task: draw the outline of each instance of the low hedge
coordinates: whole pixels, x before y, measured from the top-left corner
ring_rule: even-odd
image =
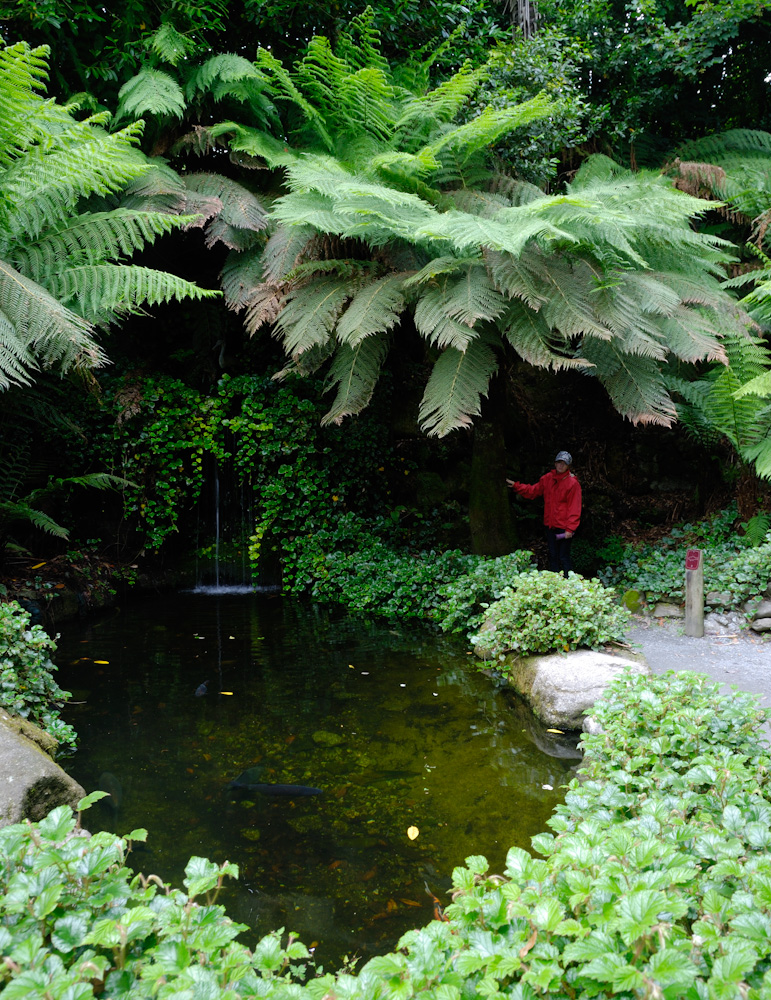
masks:
[[[140,829],[123,839],[108,833],[85,837],[68,809],[56,809],[43,822],[0,829],[0,989],[8,999],[84,1000],[91,997],[211,1000],[243,996],[290,1000],[403,1000],[417,996],[439,1000],[505,996],[516,1000],[624,997],[657,1000],[767,1000],[771,995],[771,760],[762,730],[769,718],[752,695],[722,694],[702,676],[684,673],[653,678],[627,674],[615,682],[595,711],[603,734],[583,738],[586,754],[580,777],[573,780],[550,822],[551,830],[532,839],[539,858],[519,848],[510,849],[504,875],[489,875],[484,857],[471,857],[453,872],[454,891],[442,919],[403,935],[396,952],[369,960],[358,973],[317,974],[303,944],[277,930],[250,948],[235,939],[247,928],[229,920],[215,898],[225,875],[237,875],[236,866],[191,858],[183,891],[167,887],[153,876],[135,875],[124,864],[131,841],[146,836]],[[86,807],[103,793],[94,793],[81,804]]]

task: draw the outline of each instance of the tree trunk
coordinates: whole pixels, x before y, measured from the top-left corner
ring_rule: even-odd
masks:
[[[510,503],[506,483],[506,452],[501,421],[497,418],[497,413],[493,413],[490,420],[478,418],[474,425],[469,506],[469,522],[473,552],[496,557],[508,553],[517,548],[517,535],[511,515]]]

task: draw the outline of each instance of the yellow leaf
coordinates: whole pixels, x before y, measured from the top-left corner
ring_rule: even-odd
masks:
[[[419,835],[419,830],[416,826],[412,826],[407,829],[407,835],[410,840],[415,840]]]
[[[94,660],[94,663],[97,664],[104,665],[108,665],[110,661],[104,660]]]
[[[564,734],[564,731],[557,729],[547,729],[546,731],[550,733]]]
[[[221,695],[225,695],[232,696],[233,694],[233,692],[229,691],[221,691],[220,693]]]

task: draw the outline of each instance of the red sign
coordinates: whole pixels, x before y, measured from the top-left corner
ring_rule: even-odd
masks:
[[[701,563],[701,551],[697,549],[688,549],[686,555],[685,566],[686,570],[697,570]]]

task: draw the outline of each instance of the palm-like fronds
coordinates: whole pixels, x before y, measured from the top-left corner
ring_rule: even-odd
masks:
[[[486,395],[490,379],[497,369],[497,360],[492,347],[481,339],[477,339],[463,352],[450,347],[441,354],[434,365],[421,402],[419,414],[420,425],[428,434],[441,437],[453,430],[471,427],[473,417],[479,415],[482,397]]]
[[[186,102],[184,93],[178,82],[169,74],[157,69],[145,67],[122,86],[119,93],[118,118],[137,118],[147,115],[182,118],[186,109]]]
[[[743,336],[747,319],[720,285],[731,250],[726,242],[694,230],[692,223],[710,204],[676,189],[666,177],[627,171],[603,156],[589,159],[563,195],[549,197],[503,176],[486,157],[491,144],[503,135],[550,112],[543,96],[517,108],[489,109],[462,123],[457,115],[486,71],[466,66],[434,91],[411,93],[384,62],[370,21],[364,16],[335,44],[317,37],[292,71],[262,50],[257,60],[268,94],[286,114],[285,144],[232,121],[215,128],[234,150],[257,156],[284,173],[285,193],[274,202],[269,214],[275,229],[263,253],[261,274],[254,248],[242,267],[228,262],[228,298],[234,308],[245,310],[250,331],[276,316],[275,328],[291,359],[319,358],[335,349],[336,420],[368,398],[373,363],[360,383],[356,377],[356,349],[376,337],[379,351],[386,331],[398,329],[400,316],[408,310],[430,349],[440,351],[421,409],[421,422],[432,434],[468,425],[497,366],[496,352],[512,350],[531,364],[584,370],[601,379],[619,411],[632,420],[671,424],[676,411],[661,372],[668,360],[724,362],[723,335]],[[346,274],[339,245],[347,240],[366,248],[371,268],[359,264]],[[407,248],[413,262],[397,260]]]
[[[345,417],[357,414],[369,403],[380,373],[381,367],[387,353],[386,337],[374,335],[360,340],[356,345],[342,344],[338,348],[329,370],[327,381],[329,387],[337,387],[336,396],[330,409],[322,419],[322,424],[326,425],[331,423],[340,424]]]
[[[191,223],[192,218],[171,214],[181,195],[170,181],[168,170],[148,161],[135,147],[142,128],[134,124],[113,134],[104,131],[102,117],[77,121],[71,111],[39,95],[46,53],[20,45],[0,51],[0,259],[0,387],[29,383],[33,369],[56,366],[62,370],[103,364],[105,356],[94,338],[94,326],[171,297],[212,295],[164,272],[126,267],[122,262],[158,236]],[[152,197],[169,197],[163,211],[142,211],[139,206],[153,176]],[[127,199],[132,207],[121,207],[116,200],[131,185]]]

